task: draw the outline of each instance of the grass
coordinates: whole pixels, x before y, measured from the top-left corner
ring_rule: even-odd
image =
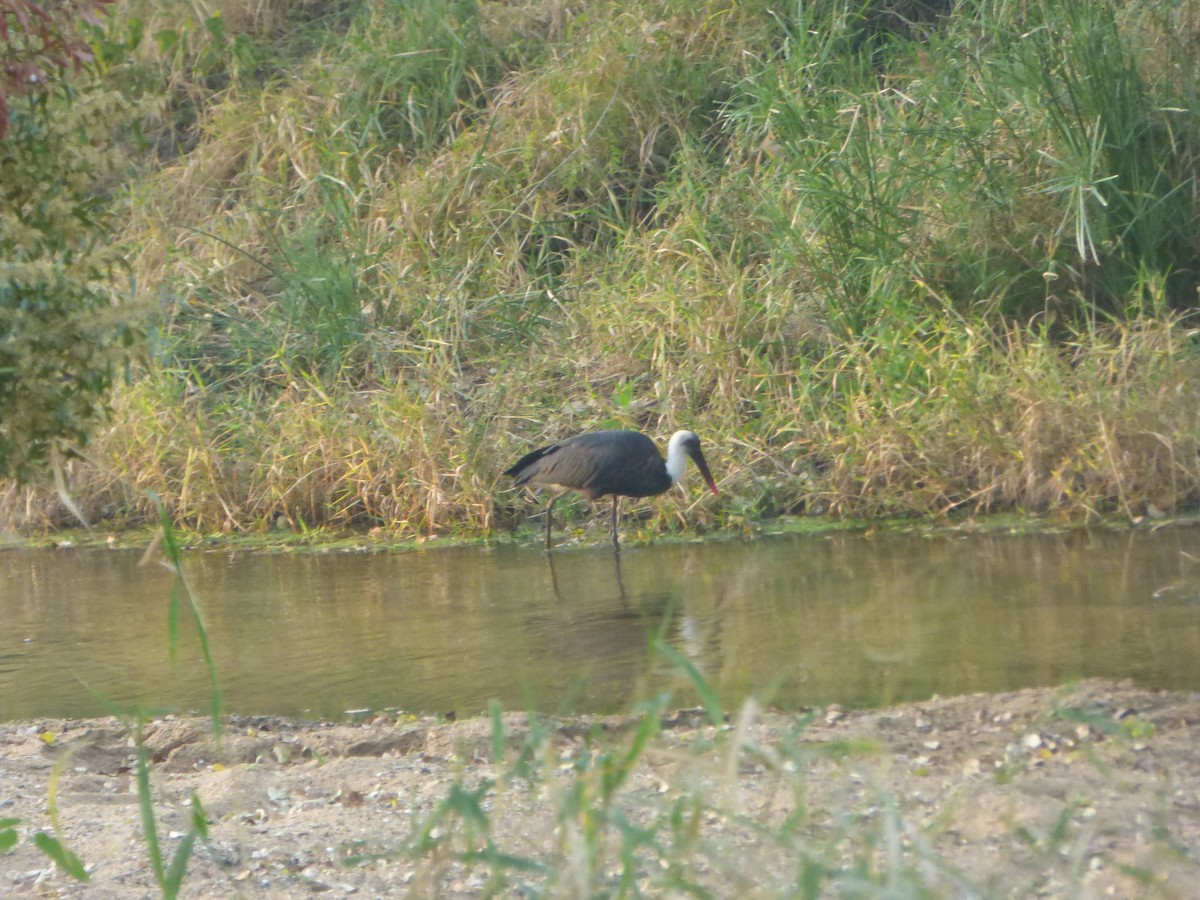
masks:
[[[932,806],[920,780],[929,773],[915,761],[901,762],[870,741],[826,740],[814,727],[822,712],[794,717],[777,730],[759,728],[765,713],[752,699],[728,718],[711,706],[719,701],[695,669],[679,671],[710,707],[670,715],[668,695],[657,696],[634,710],[621,727],[577,734],[531,715],[527,727],[511,732],[511,720],[491,710],[492,765],[460,773],[424,814],[414,815],[409,838],[400,847],[368,840],[349,849],[345,864],[365,867],[383,859],[410,867],[412,890],[433,894],[451,884],[489,897],[514,893],[543,896],[829,896],[1006,896],[1052,885],[1067,892],[1088,882],[1099,866],[1094,831],[1085,824],[1105,804],[1087,793],[1113,784],[1117,774],[1095,755],[1088,740],[1112,740],[1127,748],[1152,738],[1153,728],[1135,732],[1102,713],[1071,706],[1064,696],[1024,727],[1054,735],[1056,718],[1081,725],[1070,741],[1052,737],[1079,777],[1065,798],[1042,804],[1033,818],[1008,785],[1046,764],[1050,751],[1033,752],[1013,744],[991,774],[961,790],[1004,798],[1011,811],[993,835],[1026,863],[996,867],[960,857],[953,850],[976,839],[962,836],[971,818],[968,797],[950,789]],[[886,773],[895,764],[915,766],[914,796],[898,796]],[[1145,886],[1150,872],[1128,864],[1123,873]],[[1171,826],[1164,823],[1158,850],[1171,855]],[[679,728],[676,719],[689,717],[693,724]]]
[[[403,848],[351,853],[344,862],[353,867],[381,858],[403,859],[414,866],[413,890],[432,894],[449,881],[470,883],[486,897],[515,890],[555,896],[637,896],[662,893],[719,896],[741,891],[816,898],[832,891],[874,895],[880,890],[925,897],[968,883],[937,861],[928,838],[902,818],[894,798],[879,793],[880,808],[863,820],[807,807],[805,773],[818,758],[850,765],[873,758],[878,750],[868,745],[805,746],[802,735],[814,717],[800,717],[778,746],[759,745],[751,733],[762,710],[751,700],[727,724],[717,696],[697,670],[687,664],[679,672],[706,701],[708,719],[682,740],[667,735],[669,695],[660,695],[636,708],[618,735],[597,728],[573,745],[532,714],[528,731],[514,742],[497,706],[491,712],[494,778],[457,777],[429,814],[414,822],[410,839]],[[737,798],[739,769],[757,770],[774,785],[779,809],[770,814],[750,814]],[[512,833],[506,807],[525,808],[533,797],[546,814],[544,824],[522,820],[519,834]],[[530,839],[543,825],[553,841]],[[711,823],[722,820],[719,837],[712,837]],[[668,663],[679,666],[681,658],[668,652]]]
[[[71,466],[69,491],[88,518],[116,528],[170,521],[201,534],[374,528],[397,540],[513,528],[529,509],[497,477],[528,446],[592,427],[635,427],[662,435],[688,425],[702,434],[724,495],[690,504],[683,518],[743,530],[778,515],[819,513],[843,519],[1013,512],[1079,520],[1119,514],[1132,519],[1193,509],[1200,498],[1200,377],[1195,328],[1198,21],[1191,1],[768,4],[685,1],[573,4],[374,1],[340,3],[130,3],[115,27],[144,36],[127,64],[164,91],[150,146],[130,178],[123,239],[142,299],[160,311],[145,363],[116,394],[113,420]],[[794,894],[933,895],[963,888],[929,848],[937,833],[906,820],[891,797],[875,795],[862,815],[815,817],[805,804],[805,753],[749,746],[750,706],[719,741],[726,768],[693,772],[660,802],[647,802],[646,762],[660,749],[662,697],[643,707],[629,736],[563,756],[538,729],[510,766],[496,724],[497,781],[454,785],[405,850],[430,886],[455,866],[482,872],[488,890],[539,877],[561,893],[742,892],[763,873]],[[561,842],[544,857],[509,848],[487,811],[521,778],[545,791]],[[738,764],[762,764],[791,801],[790,815],[768,823],[723,801]],[[205,820],[197,803],[186,842],[169,862],[158,845],[144,751],[136,770],[152,867],[163,894],[176,893]],[[67,522],[56,490],[0,485],[0,517],[30,529]],[[739,839],[758,842],[764,857],[706,843],[701,823],[710,815],[733,817]],[[647,527],[667,531],[687,524],[661,504]],[[2,819],[0,850],[17,841],[16,821]],[[714,720],[721,703],[689,672]],[[1039,839],[1053,856],[1065,824]]]
[[[675,710],[670,694],[654,696],[619,718],[581,720],[506,714],[495,704],[484,722],[426,726],[441,739],[416,781],[396,776],[413,768],[395,759],[386,765],[304,752],[291,759],[238,763],[201,773],[175,771],[190,782],[202,773],[210,790],[219,771],[239,785],[266,766],[283,811],[293,797],[312,807],[315,784],[340,784],[352,800],[329,795],[318,838],[246,840],[238,804],[209,823],[194,796],[183,806],[190,826],[168,864],[161,845],[139,884],[154,878],[164,896],[243,883],[248,870],[279,890],[311,889],[332,879],[378,892],[384,884],[422,895],[467,891],[478,896],[829,896],[1002,897],[1046,890],[1059,894],[1134,880],[1128,889],[1190,884],[1198,860],[1184,844],[1192,819],[1167,803],[1187,765],[1180,699],[1144,710],[1170,734],[1158,734],[1153,722],[1121,707],[1130,695],[1100,683],[1033,699],[1011,695],[937,702],[888,711],[862,732],[831,709],[784,716],[766,711],[753,699],[728,712],[699,671],[677,666],[681,688],[706,700],[705,708]],[[231,864],[222,852],[195,860],[191,885],[181,862],[205,834],[219,847],[261,848],[262,861]],[[129,776],[139,781],[148,834],[156,835],[147,759]],[[1134,770],[1147,751],[1164,762],[1159,782]],[[13,848],[21,822],[0,819],[0,852]],[[70,821],[66,831],[85,841],[98,823]],[[184,799],[179,783],[157,792],[166,804]],[[364,779],[376,786],[364,797],[354,787]],[[253,810],[259,786],[240,802]],[[321,781],[317,766],[334,768]],[[72,863],[86,875],[84,859]]]
[[[71,470],[71,492],[88,516],[120,528],[155,521],[148,488],[182,527],[204,532],[377,528],[400,540],[510,529],[530,509],[497,474],[530,446],[583,429],[633,426],[662,436],[692,426],[711,449],[724,497],[690,506],[690,519],[741,530],[779,515],[820,512],[850,518],[1017,512],[1071,520],[1191,511],[1200,495],[1194,307],[1197,273],[1194,9],[1190,3],[976,2],[793,4],[700,2],[568,5],[348,3],[329,14],[309,4],[178,3],[129,8],[145,36],[132,60],[167,85],[157,154],[143,159],[132,180],[125,235],[140,292],[161,311],[150,358],[117,393],[115,417]],[[3,519],[37,529],[65,521],[54,491],[3,488]],[[651,527],[681,524],[660,510]]]
[[[1196,492],[1199,435],[1192,398],[1200,382],[1189,333],[1175,322],[1151,322],[1078,332],[1065,341],[1019,326],[1002,335],[970,333],[932,320],[914,334],[881,336],[815,359],[801,377],[764,371],[749,383],[738,420],[710,416],[670,414],[671,398],[617,405],[628,382],[602,382],[610,391],[580,398],[581,411],[522,420],[502,414],[511,388],[489,381],[448,397],[422,400],[417,390],[400,385],[339,395],[311,378],[271,401],[235,403],[200,388],[180,399],[179,386],[146,380],[122,394],[113,428],[88,450],[95,464],[74,469],[71,491],[89,517],[119,525],[143,522],[154,514],[143,490],[155,490],[187,529],[206,533],[376,526],[394,537],[469,534],[513,525],[534,506],[504,492],[497,474],[529,443],[589,427],[636,426],[660,433],[693,421],[711,447],[723,498],[693,498],[691,519],[735,528],[785,513],[826,512],[847,518],[1017,511],[1078,519],[1120,514],[1136,520],[1153,504],[1164,513],[1188,509]],[[668,504],[655,504],[657,528],[672,527]],[[39,503],[53,510],[54,494],[46,492]]]

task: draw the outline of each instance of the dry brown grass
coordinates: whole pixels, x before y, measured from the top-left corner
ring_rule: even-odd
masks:
[[[1165,36],[1156,6],[1122,11],[1127,43],[1111,53],[1112,97],[1130,97],[1135,109],[1104,107],[1096,70],[1081,84],[1040,81],[1073,74],[1108,26],[1099,7],[1067,5],[1061,66],[1047,73],[1024,57],[1020,30],[1052,7],[993,5],[931,25],[921,42],[876,45],[847,18],[797,6],[790,20],[768,3],[645,3],[456,5],[379,3],[339,7],[336,40],[314,23],[314,7],[224,4],[227,31],[241,30],[266,63],[205,42],[202,26],[186,27],[168,71],[172,103],[192,103],[181,153],[137,181],[127,230],[137,282],[164,310],[157,358],[117,398],[115,419],[71,471],[73,494],[95,519],[146,520],[153,490],[179,520],[203,531],[354,526],[412,535],[483,532],[519,521],[524,507],[497,474],[531,445],[581,430],[630,426],[661,436],[686,425],[704,437],[725,492],[687,512],[741,528],[773,515],[821,511],[843,517],[1018,511],[1077,518],[1189,510],[1198,501],[1196,359],[1191,319],[1171,309],[1187,260],[1165,273],[1133,255],[1187,216],[1188,183],[1146,201],[1152,178],[1128,196],[1098,194],[1121,182],[1104,172],[1186,171],[1193,138],[1173,112],[1192,54]],[[1093,158],[1054,97],[1077,89],[1129,137]],[[41,524],[64,520],[52,491],[7,491],[0,507],[8,521]],[[1126,62],[1154,52],[1175,60],[1136,69],[1154,84],[1132,82]],[[1106,251],[1103,265],[1077,259],[1076,236]],[[1179,152],[1161,160],[1164,134]]]

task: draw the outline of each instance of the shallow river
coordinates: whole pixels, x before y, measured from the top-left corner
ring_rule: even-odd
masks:
[[[869,707],[931,696],[1056,684],[1081,676],[1129,677],[1147,686],[1200,690],[1200,526],[1156,530],[1074,532],[1056,535],[826,535],[628,547],[617,557],[607,545],[545,552],[534,546],[440,549],[394,553],[289,555],[188,552],[185,573],[203,608],[227,711],[326,717],[374,707],[471,715],[496,698],[507,708],[535,708],[548,713],[615,711],[657,691],[672,690],[679,705],[697,701],[680,669],[648,649],[657,634],[691,661],[730,707],[751,691],[783,707],[830,703]],[[176,660],[168,652],[168,611],[173,575],[162,568],[139,566],[140,552],[112,550],[0,551],[0,719],[104,714],[111,706],[159,711],[207,710],[209,685],[188,607],[181,613]]]

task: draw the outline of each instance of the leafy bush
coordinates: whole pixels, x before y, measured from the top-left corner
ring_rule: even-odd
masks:
[[[8,134],[0,143],[0,473],[24,480],[34,477],[60,443],[83,445],[103,409],[105,395],[117,371],[140,340],[140,326],[132,311],[123,249],[111,241],[115,226],[115,189],[120,180],[122,155],[112,141],[135,107],[131,100],[96,79],[94,69],[13,99],[8,109]]]

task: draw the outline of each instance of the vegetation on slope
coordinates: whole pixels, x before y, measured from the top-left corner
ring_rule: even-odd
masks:
[[[515,3],[359,0],[338,3],[132,3],[115,29],[142,38],[127,63],[165,86],[163,114],[132,180],[125,236],[138,289],[161,313],[145,367],[116,397],[116,417],[71,471],[74,498],[91,515],[128,523],[154,518],[151,489],[175,519],[198,529],[236,531],[273,525],[377,526],[397,535],[483,531],[517,522],[526,508],[497,474],[529,445],[595,427],[636,427],[662,436],[685,425],[702,434],[724,493],[674,515],[732,526],[799,511],[865,516],[1013,510],[1074,516],[1187,510],[1200,498],[1200,374],[1191,317],[1200,276],[1197,255],[1197,13],[1192,2],[909,0],[772,4],[762,0]],[[55,497],[10,487],[3,501],[11,521],[55,522]]]

